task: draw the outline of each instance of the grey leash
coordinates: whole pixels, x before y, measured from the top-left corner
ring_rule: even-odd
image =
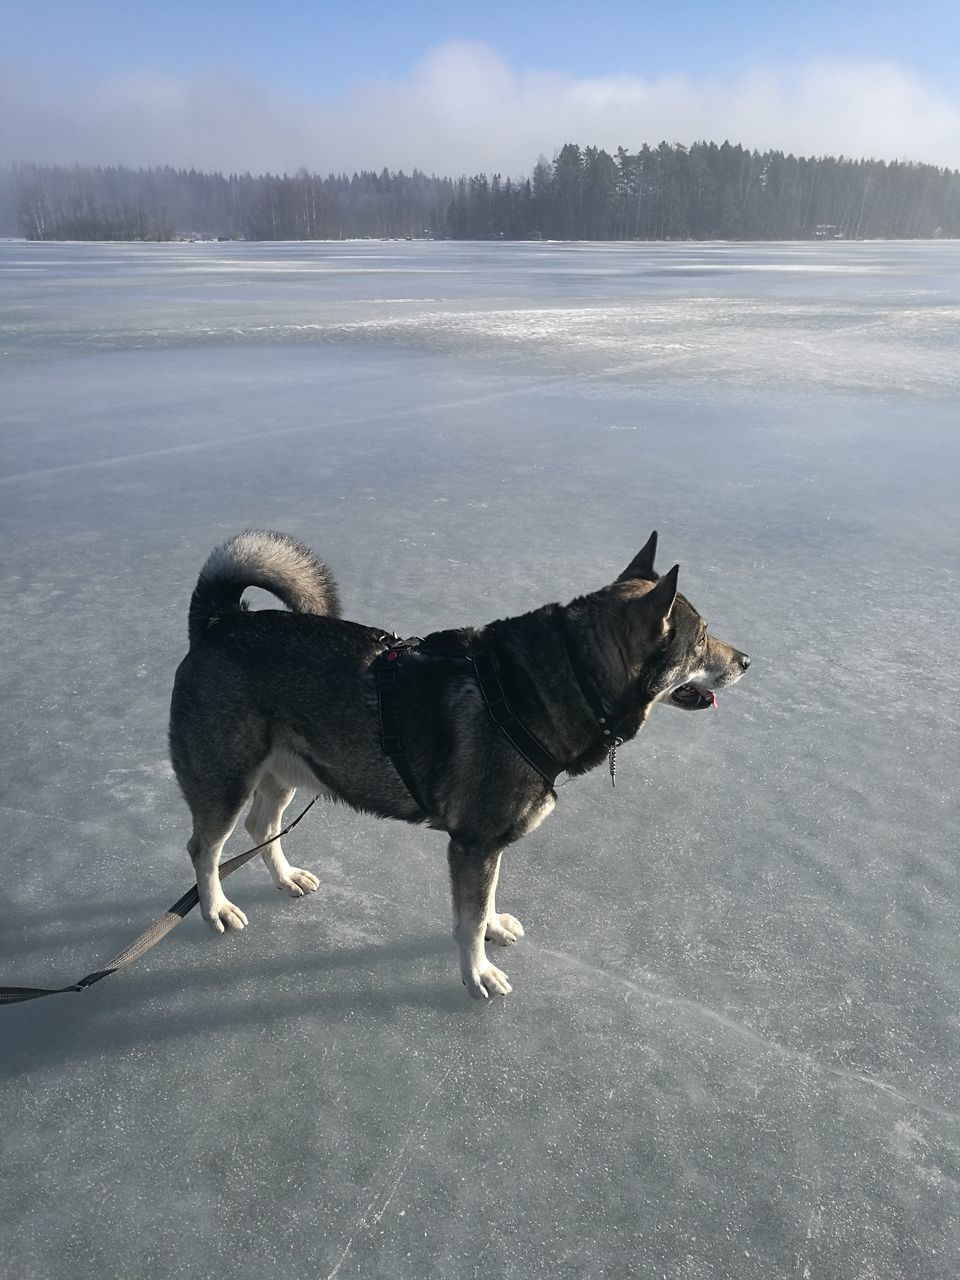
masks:
[[[0,986],[0,1005],[16,1003],[51,995],[71,992],[80,993],[109,975],[133,964],[170,932],[199,902],[198,888],[194,886],[157,919],[137,938],[102,967],[81,978],[75,983],[59,988],[43,988]],[[257,853],[293,830],[320,797],[314,796],[297,817],[282,830],[265,841],[219,865],[219,877],[221,881],[248,861]]]

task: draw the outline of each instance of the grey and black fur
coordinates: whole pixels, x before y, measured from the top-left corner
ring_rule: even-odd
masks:
[[[485,940],[508,945],[524,933],[519,921],[495,908],[495,893],[502,850],[541,823],[557,803],[555,790],[493,725],[469,663],[407,655],[395,701],[405,750],[429,813],[423,815],[381,747],[377,695],[371,665],[383,649],[381,629],[343,620],[330,571],[307,547],[279,533],[253,531],[240,534],[214,550],[202,570],[189,609],[190,650],[177,672],[171,707],[170,743],[173,766],[194,820],[188,848],[195,867],[203,916],[217,933],[244,927],[247,916],[223,894],[217,872],[221,851],[251,795],[245,827],[258,843],[281,831],[283,814],[300,785],[381,817],[424,822],[448,833],[454,924],[463,982],[474,998],[511,991],[507,976],[487,959]],[[678,565],[661,577],[654,570],[656,533],[613,584],[562,605],[553,604],[484,626],[443,633],[445,642],[493,655],[509,703],[518,717],[571,776],[594,768],[608,757],[611,724],[623,742],[635,736],[658,701],[690,710],[716,705],[715,693],[739,679],[749,664],[747,656],[708,634],[701,616],[677,590]],[[278,888],[298,897],[318,888],[317,877],[288,863],[277,839],[261,854]],[[244,611],[242,591],[255,584],[285,602],[289,611]]]

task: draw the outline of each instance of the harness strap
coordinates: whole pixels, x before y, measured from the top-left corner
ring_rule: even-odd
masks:
[[[381,747],[384,753],[389,756],[397,772],[417,806],[425,816],[429,811],[415,778],[403,745],[395,704],[395,697],[400,653],[418,647],[419,638],[406,641],[396,641],[374,660]]]
[[[408,652],[418,652],[422,657],[469,662],[485,705],[494,724],[520,754],[552,787],[563,767],[514,714],[507,701],[493,656],[484,652],[475,653],[445,644],[446,633],[437,633],[424,641],[417,637],[401,640],[384,636],[379,637],[388,646],[372,663],[376,681],[381,748],[393,764],[418,808],[425,814],[429,812],[404,749],[395,704],[396,689],[401,657]]]
[[[492,656],[486,652],[467,655],[474,669],[479,688],[492,720],[519,753],[552,787],[563,768],[558,761],[516,717],[508,703]]]

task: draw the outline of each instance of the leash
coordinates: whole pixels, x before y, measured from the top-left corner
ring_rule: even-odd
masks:
[[[132,965],[172,930],[199,902],[198,889],[195,885],[156,920],[136,939],[99,969],[81,978],[75,983],[57,988],[43,988],[0,986],[0,1005],[11,1004],[62,993],[81,993],[91,986],[121,969]],[[257,853],[293,830],[320,797],[314,796],[297,817],[282,830],[260,844],[230,859],[219,866],[219,877],[221,881],[252,858]]]

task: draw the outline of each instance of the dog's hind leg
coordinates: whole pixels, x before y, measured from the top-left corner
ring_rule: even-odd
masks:
[[[491,964],[486,955],[484,941],[493,905],[500,856],[499,851],[485,853],[469,851],[455,839],[451,839],[448,852],[452,891],[454,935],[459,947],[461,975],[470,997],[487,998],[492,994],[508,994],[512,989],[506,974]]]
[[[221,851],[233,830],[242,806],[229,816],[214,818],[211,814],[200,815],[194,812],[194,829],[187,846],[195,871],[202,915],[215,933],[242,929],[248,922],[246,914],[224,896],[218,873]]]
[[[251,807],[244,825],[256,843],[261,843],[282,829],[283,814],[295,795],[295,789],[286,787],[271,773],[266,771],[260,777]],[[277,888],[296,898],[317,890],[319,883],[318,878],[308,871],[290,865],[283,852],[279,840],[275,840],[260,854]]]
[[[511,944],[524,935],[523,926],[517,918],[507,913],[498,913],[495,904],[495,894],[499,878],[501,855],[498,854],[489,901],[489,906],[485,929],[485,939],[503,946]]]

